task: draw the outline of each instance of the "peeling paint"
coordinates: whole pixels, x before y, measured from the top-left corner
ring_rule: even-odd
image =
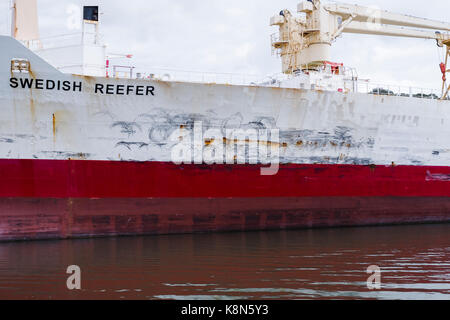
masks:
[[[426,181],[441,181],[445,182],[450,181],[450,174],[433,174],[429,171],[427,171],[427,174]]]

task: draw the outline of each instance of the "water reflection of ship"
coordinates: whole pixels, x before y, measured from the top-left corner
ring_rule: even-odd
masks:
[[[49,295],[56,299],[159,299],[311,299],[448,299],[449,225],[313,230],[278,232],[258,232],[231,234],[212,234],[79,240],[70,241],[0,244],[0,261],[2,265],[0,299],[24,299],[33,295],[35,299],[48,299]],[[67,276],[61,265],[69,265],[75,260],[83,269],[83,290],[79,292],[69,291],[63,286],[54,286],[59,282],[65,283]],[[367,275],[366,270],[369,265],[378,265],[382,267],[382,290],[368,291],[366,284]],[[95,268],[84,269],[86,265],[92,266],[95,260]],[[40,271],[38,280],[35,275],[36,270]]]

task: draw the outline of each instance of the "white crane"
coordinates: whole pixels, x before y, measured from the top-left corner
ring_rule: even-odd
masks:
[[[323,3],[319,0],[310,0],[299,3],[297,10],[302,15],[294,16],[287,10],[282,11],[271,19],[271,26],[279,26],[279,33],[272,36],[272,45],[279,53],[282,58],[283,72],[289,74],[299,70],[317,67],[330,60],[332,43],[343,33],[350,33],[428,39],[436,40],[439,47],[450,46],[450,23],[440,22],[422,18],[388,12],[383,10],[355,5],[334,3],[330,4]],[[446,88],[446,73],[450,72],[447,68],[448,57],[450,50],[447,49],[447,62],[441,64],[443,75],[443,99],[449,93],[450,86]]]

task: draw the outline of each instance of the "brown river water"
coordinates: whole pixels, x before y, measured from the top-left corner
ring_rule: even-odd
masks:
[[[410,226],[263,232],[135,237],[55,241],[0,243],[0,299],[187,299],[191,300],[232,299],[427,299],[450,300],[450,225],[426,225],[422,226]],[[66,282],[69,276],[66,272],[69,265],[78,265],[81,270],[81,290],[68,290]],[[367,267],[377,265],[381,270],[381,290],[369,290],[367,286]]]

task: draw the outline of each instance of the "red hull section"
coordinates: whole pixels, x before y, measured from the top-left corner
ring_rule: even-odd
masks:
[[[257,230],[314,227],[356,226],[411,223],[450,222],[450,167],[436,167],[319,165],[289,165],[281,166],[279,173],[273,176],[260,176],[260,166],[219,165],[211,166],[182,165],[178,166],[167,163],[148,163],[92,161],[18,160],[0,160],[0,240],[32,239],[141,234],[161,234],[220,231]]]

